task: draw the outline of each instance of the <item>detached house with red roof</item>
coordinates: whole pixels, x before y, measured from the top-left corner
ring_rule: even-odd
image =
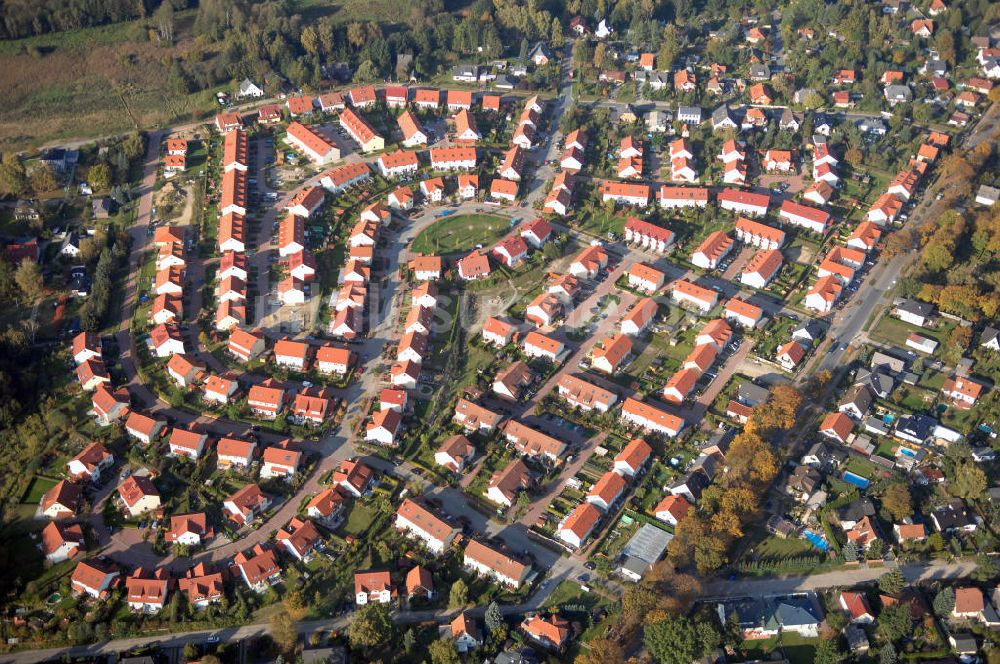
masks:
[[[745,301],[738,298],[731,298],[726,304],[724,311],[724,315],[726,319],[748,329],[754,329],[759,325],[764,316],[764,312],[762,308]]]
[[[241,468],[248,468],[253,461],[256,447],[255,443],[227,437],[222,437],[218,442],[216,449],[218,460],[218,466],[223,469],[235,466]]]
[[[973,407],[977,402],[984,390],[985,386],[965,377],[957,376],[945,381],[942,388],[942,392],[946,397],[952,401],[956,408],[961,409],[968,409]]]
[[[123,482],[118,488],[119,495],[126,509],[131,516],[135,517],[147,512],[157,510],[160,506],[161,502],[159,493],[148,477],[132,475]]]
[[[113,422],[120,420],[128,411],[130,403],[129,393],[125,387],[113,392],[102,384],[96,388],[92,397],[92,410],[88,413],[94,415],[96,423],[100,426],[108,426]]]
[[[827,276],[819,278],[807,293],[803,302],[806,307],[822,314],[832,311],[834,305],[840,297],[843,291],[843,287],[839,280],[834,275],[827,275]]]
[[[189,605],[197,609],[205,608],[211,604],[220,602],[226,594],[221,573],[213,570],[211,564],[201,563],[188,570],[184,577],[177,580],[177,590],[185,594]]]
[[[648,297],[640,299],[621,321],[620,326],[621,334],[632,337],[642,334],[654,321],[658,313],[658,306],[652,298]]]
[[[165,535],[165,540],[173,544],[178,544],[186,546],[198,546],[205,540],[213,537],[214,532],[207,524],[207,519],[204,512],[175,515],[171,516],[169,529]]]
[[[147,445],[160,434],[165,425],[163,421],[148,416],[134,411],[131,412],[126,420],[125,427],[127,433],[138,440],[143,444]]]
[[[258,593],[263,593],[272,585],[280,581],[281,577],[281,568],[278,563],[273,549],[257,544],[248,552],[241,552],[236,555],[233,565],[236,571],[250,589]]]
[[[674,302],[679,304],[688,303],[707,314],[716,304],[718,300],[718,295],[715,291],[704,288],[684,279],[673,282],[669,287],[671,294],[671,298]]]
[[[103,599],[114,585],[119,582],[120,570],[112,563],[96,559],[78,562],[71,577],[71,586],[73,594],[85,594],[94,599]]]
[[[265,479],[275,477],[291,478],[296,473],[301,462],[302,453],[282,446],[271,446],[264,449],[261,456],[262,465],[260,471],[260,478]]]
[[[854,422],[848,415],[842,412],[833,412],[826,415],[820,426],[820,433],[843,444],[848,443],[854,428]]]
[[[591,367],[595,370],[611,375],[615,373],[625,365],[632,349],[632,340],[624,334],[618,334],[604,339],[599,347],[595,347],[592,351]]]
[[[248,484],[229,497],[223,504],[223,508],[230,520],[234,521],[239,526],[244,526],[253,522],[267,510],[270,505],[270,498],[262,492],[258,484]]]
[[[310,500],[306,507],[306,514],[311,518],[315,519],[328,528],[335,528],[339,523],[345,500],[344,495],[335,489],[325,489]]]
[[[605,268],[608,263],[608,254],[598,243],[587,247],[572,261],[569,267],[569,271],[574,277],[593,279],[596,277],[600,270]]]
[[[691,504],[682,496],[668,495],[654,508],[654,513],[657,519],[675,527],[685,518],[691,508]]]
[[[587,503],[594,505],[604,512],[606,512],[617,502],[624,492],[627,484],[623,476],[613,471],[607,471],[593,485],[586,495],[585,499]]]
[[[373,477],[373,470],[360,461],[356,460],[344,460],[337,471],[332,475],[331,484],[336,487],[355,497],[360,497],[366,492]]]
[[[114,456],[105,446],[98,442],[92,442],[66,464],[67,474],[74,480],[99,483],[103,472],[112,467],[114,463]]]
[[[276,540],[292,557],[301,562],[308,562],[314,549],[321,540],[321,535],[311,520],[304,520],[294,516],[287,525],[277,531]]]
[[[229,376],[220,376],[213,374],[207,377],[204,384],[204,391],[203,398],[207,401],[223,404],[228,404],[239,388],[236,380]]]
[[[491,273],[488,257],[477,249],[458,262],[458,274],[461,279],[468,281],[483,279],[489,277]]]
[[[465,436],[461,435],[453,435],[444,441],[442,445],[435,453],[435,463],[446,468],[455,473],[461,473],[467,463],[474,457],[476,452],[475,448]]]
[[[52,521],[42,530],[40,548],[47,561],[54,564],[62,562],[78,555],[81,551],[85,540],[82,528],[78,523],[69,525]]]
[[[248,392],[247,403],[252,412],[265,419],[274,419],[284,406],[285,400],[285,391],[277,382],[269,378],[262,383],[252,386]]]
[[[856,624],[871,624],[875,622],[875,617],[871,610],[870,606],[863,592],[845,591],[840,594],[839,600],[839,604],[842,609],[847,612],[851,623]]]
[[[200,457],[204,450],[207,442],[207,434],[186,429],[179,427],[175,427],[171,431],[168,441],[171,456],[183,456],[189,458],[196,459]]]
[[[355,595],[355,602],[357,606],[363,606],[370,603],[380,603],[389,604],[397,594],[392,584],[389,571],[367,571],[354,573]]]

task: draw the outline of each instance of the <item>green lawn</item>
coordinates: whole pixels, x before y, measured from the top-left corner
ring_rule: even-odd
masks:
[[[813,553],[813,548],[807,540],[798,538],[790,539],[782,539],[776,536],[769,536],[754,548],[754,553],[762,558],[779,558],[793,557]]]
[[[23,497],[21,502],[27,504],[38,504],[44,495],[58,483],[56,480],[36,476],[32,480]]]
[[[478,243],[487,246],[502,238],[510,229],[510,219],[501,216],[484,214],[473,214],[448,217],[436,222],[420,233],[414,240],[411,247],[414,252],[434,254],[446,254],[472,250]]]
[[[543,607],[559,607],[565,605],[585,606],[590,610],[608,603],[602,595],[592,591],[588,592],[581,590],[579,582],[567,580],[560,583],[544,603]]]
[[[363,504],[358,499],[352,502],[349,515],[343,528],[344,533],[357,536],[366,532],[370,527],[376,515],[374,509]]]

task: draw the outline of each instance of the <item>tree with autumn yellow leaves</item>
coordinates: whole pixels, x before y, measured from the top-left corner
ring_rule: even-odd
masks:
[[[675,528],[675,535],[668,547],[669,561],[681,567],[694,565],[699,574],[706,575],[716,571],[728,562],[727,553],[732,544],[744,534],[745,525],[755,518],[759,509],[757,497],[773,482],[780,468],[778,457],[765,438],[794,427],[798,411],[802,403],[802,394],[792,386],[783,385],[774,388],[767,402],[755,409],[743,432],[734,438],[726,455],[727,472],[719,474],[714,484],[704,491],[697,509],[689,513]]]

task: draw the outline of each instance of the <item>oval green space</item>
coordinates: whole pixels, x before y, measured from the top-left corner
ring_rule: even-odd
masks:
[[[479,244],[486,246],[494,243],[506,235],[511,226],[511,220],[506,217],[488,214],[462,214],[443,218],[421,231],[411,244],[411,250],[416,253],[431,254],[446,254],[469,251]]]

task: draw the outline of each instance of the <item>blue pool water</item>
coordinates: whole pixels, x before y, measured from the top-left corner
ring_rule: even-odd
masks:
[[[844,471],[842,478],[843,480],[856,486],[862,489],[866,489],[869,485],[869,480],[849,471]]]
[[[895,420],[895,416],[891,414],[887,414],[883,416],[883,422],[886,424],[892,424]]]
[[[916,458],[916,454],[914,451],[904,447],[901,447],[899,450],[902,455],[912,458]]]
[[[829,546],[825,539],[821,536],[806,529],[803,534],[806,539],[817,549],[824,552],[828,550]]]

